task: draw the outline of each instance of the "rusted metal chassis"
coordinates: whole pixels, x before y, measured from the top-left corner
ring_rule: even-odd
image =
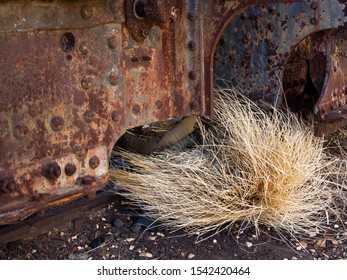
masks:
[[[166,118],[190,115],[207,115],[212,113],[213,65],[215,50],[222,32],[227,25],[235,27],[234,50],[230,55],[235,66],[235,71],[227,70],[228,78],[232,77],[242,82],[239,87],[246,93],[255,92],[257,97],[272,102],[278,99],[279,82],[291,48],[306,36],[318,30],[343,27],[346,21],[344,1],[316,1],[317,7],[312,9],[312,1],[217,1],[213,0],[141,1],[22,1],[5,1],[0,6],[0,224],[9,224],[49,207],[64,204],[83,196],[91,196],[104,187],[108,179],[108,161],[113,146],[126,129]],[[253,11],[259,11],[266,16],[252,15]],[[217,63],[218,72],[223,71],[222,64]]]

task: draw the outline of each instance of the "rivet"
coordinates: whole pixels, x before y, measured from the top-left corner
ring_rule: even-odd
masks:
[[[68,176],[72,176],[76,171],[77,170],[76,166],[72,163],[67,163],[64,170],[66,175]]]
[[[93,9],[87,5],[86,5],[82,7],[80,13],[82,18],[86,20],[92,17],[93,13]]]
[[[317,24],[317,20],[314,16],[310,21],[310,22],[312,25],[316,25]]]
[[[25,137],[28,134],[29,130],[27,126],[23,124],[17,124],[14,128],[14,135],[17,139],[21,139]]]
[[[317,9],[318,7],[318,6],[317,2],[313,1],[315,2],[312,2],[311,7],[313,9]]]
[[[107,43],[108,47],[111,49],[115,49],[117,46],[117,38],[116,36],[112,36],[108,38]]]
[[[82,54],[85,55],[89,53],[89,48],[87,43],[85,42],[81,42],[79,49]]]
[[[198,107],[198,102],[195,100],[193,100],[189,102],[189,108],[192,110],[196,110]]]
[[[188,46],[191,51],[195,51],[197,47],[197,45],[195,41],[190,41],[188,45]]]
[[[136,105],[133,105],[132,110],[134,114],[139,114],[141,110],[141,108],[138,104],[134,104]]]
[[[59,116],[56,116],[52,118],[50,123],[51,127],[54,131],[59,131],[63,128],[64,124],[64,122],[63,118]]]
[[[56,180],[61,174],[61,169],[57,162],[52,162],[43,167],[42,171],[42,175],[48,179],[51,180]]]
[[[187,18],[192,21],[195,19],[195,13],[194,12],[190,12],[187,14]]]
[[[94,112],[90,110],[86,110],[84,114],[83,115],[85,122],[89,123],[92,122],[95,116],[95,113]]]
[[[100,160],[98,156],[95,155],[91,157],[89,161],[89,166],[93,169],[97,168],[100,164]]]
[[[114,122],[118,122],[120,120],[120,116],[121,114],[119,110],[114,110],[112,113],[112,119]]]
[[[161,109],[163,105],[162,101],[161,100],[157,100],[155,103],[155,105],[157,109]]]
[[[83,79],[82,77],[81,84],[82,88],[86,90],[91,88],[92,86],[92,79],[88,77],[84,77]]]
[[[196,80],[197,79],[197,75],[195,71],[190,71],[188,75],[190,80]]]
[[[111,85],[116,86],[118,83],[119,81],[119,77],[120,78],[118,74],[114,73],[111,73],[109,76],[109,81]]]

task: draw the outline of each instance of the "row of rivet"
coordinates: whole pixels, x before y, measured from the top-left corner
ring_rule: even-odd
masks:
[[[43,169],[42,170],[42,175],[46,178],[50,180],[54,180],[58,179],[61,175],[61,168],[57,162],[52,162],[46,165],[45,165]],[[72,163],[67,163],[64,168],[64,171],[67,176],[71,176],[74,175],[77,170],[76,165]],[[94,155],[89,160],[89,164],[90,168],[95,169],[100,165],[100,160],[98,156]]]

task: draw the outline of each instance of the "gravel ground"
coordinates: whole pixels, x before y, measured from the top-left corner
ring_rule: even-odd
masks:
[[[228,231],[224,231],[203,241],[197,242],[196,236],[189,236],[183,232],[170,232],[163,228],[147,228],[152,222],[144,218],[137,211],[128,207],[128,203],[116,195],[100,194],[107,197],[108,203],[91,207],[76,216],[69,214],[58,224],[58,220],[53,224],[44,225],[32,218],[25,222],[27,228],[21,238],[28,239],[0,243],[0,259],[68,259],[72,260],[81,259],[169,259],[238,259],[242,260],[265,259],[347,259],[347,241],[346,222],[333,220],[335,216],[331,215],[332,222],[326,230],[318,232],[310,237],[297,236],[297,240],[289,238],[290,245],[283,241],[270,229],[264,228],[258,239],[251,228],[239,233],[237,226]],[[48,227],[46,233],[37,235],[40,231],[32,230],[39,226],[43,231]],[[1,232],[5,241],[6,235],[3,228]]]

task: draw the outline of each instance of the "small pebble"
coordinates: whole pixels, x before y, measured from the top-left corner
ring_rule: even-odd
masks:
[[[157,236],[150,235],[149,237],[148,235],[148,239],[152,241],[156,240]]]
[[[312,232],[310,233],[309,234],[310,237],[315,237],[316,236],[316,232]]]
[[[131,242],[135,240],[135,238],[126,238],[125,241],[127,242]]]
[[[189,259],[193,259],[195,256],[195,254],[191,253],[189,253],[187,258]]]
[[[340,243],[336,240],[333,240],[331,241],[333,245],[338,245]]]
[[[336,229],[340,227],[339,226],[338,224],[334,224],[334,228]]]
[[[156,236],[162,237],[166,236],[162,233],[160,232],[155,233],[158,235]]]
[[[119,229],[123,227],[124,226],[124,222],[120,219],[116,219],[112,222],[112,226],[114,226],[118,228]]]
[[[218,242],[215,238],[213,241],[213,244],[217,244]]]
[[[247,242],[245,243],[248,248],[252,247],[254,245],[250,242]]]
[[[139,233],[141,231],[142,227],[141,225],[137,224],[136,224],[132,226],[131,231],[135,233]]]
[[[140,257],[151,258],[154,256],[150,253],[148,252],[143,252],[139,254]]]
[[[136,247],[133,245],[131,245],[129,248],[130,252],[131,251]]]

